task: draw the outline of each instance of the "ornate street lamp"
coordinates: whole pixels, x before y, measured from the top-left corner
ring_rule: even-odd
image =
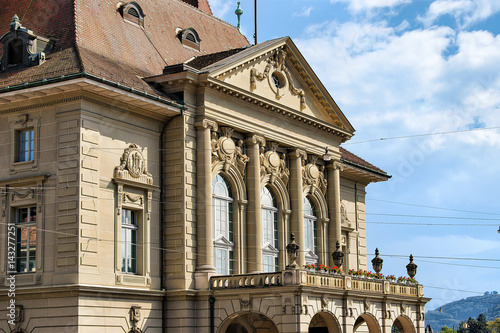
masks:
[[[299,248],[300,248],[298,244],[295,243],[295,237],[294,233],[290,233],[290,242],[287,246],[286,248],[289,259],[290,264],[286,266],[286,269],[297,269],[298,264],[297,266],[296,260],[298,257]]]
[[[417,272],[417,266],[414,262],[413,264],[413,258],[412,254],[410,254],[409,259],[410,261],[408,265],[406,266],[409,277],[414,278]]]
[[[372,260],[372,265],[375,272],[379,274],[382,269],[383,263],[383,259],[379,257],[379,251],[377,247],[375,251],[375,256]]]
[[[336,246],[336,252],[335,250],[332,254],[333,264],[339,268],[342,266],[344,257],[344,253],[341,251],[339,251],[340,245],[339,246],[339,242],[337,239]]]

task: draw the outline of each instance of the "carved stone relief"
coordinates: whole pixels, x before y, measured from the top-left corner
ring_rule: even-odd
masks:
[[[153,184],[153,179],[151,174],[147,171],[146,164],[145,160],[140,150],[140,147],[136,144],[130,144],[128,148],[125,149],[123,154],[120,160],[120,165],[115,168],[115,177],[120,178],[127,179],[151,185]]]
[[[274,183],[277,178],[279,178],[283,181],[285,185],[288,183],[290,173],[288,168],[286,166],[286,154],[280,154],[276,151],[278,147],[277,143],[272,142],[270,145],[270,149],[266,153],[264,147],[261,147],[260,152],[260,176],[262,180],[266,175],[271,175],[270,180],[270,184]]]
[[[250,90],[256,90],[256,80],[261,81],[267,79],[270,87],[275,94],[276,98],[279,99],[284,95],[284,91],[288,85],[290,91],[294,96],[298,96],[300,101],[300,110],[305,109],[305,94],[303,90],[296,87],[295,86],[289,71],[286,65],[286,57],[287,53],[282,46],[280,47],[268,58],[266,67],[263,73],[259,73],[255,68],[252,68],[250,74]]]
[[[245,174],[246,165],[249,160],[248,156],[243,153],[243,141],[239,140],[235,143],[232,137],[233,129],[229,127],[221,127],[222,136],[218,137],[217,132],[212,132],[211,135],[212,161],[212,167],[220,161],[224,162],[223,170],[227,171],[231,165],[236,167],[243,177]]]
[[[304,160],[303,165],[302,171],[303,177],[303,183],[304,187],[308,186],[317,187],[322,193],[324,195],[326,194],[327,186],[327,181],[324,174],[325,166],[319,166],[316,164],[318,156],[310,156],[310,161],[306,166]]]
[[[345,204],[344,204],[341,199],[341,224],[348,227],[351,227],[351,223],[348,217],[346,208]]]
[[[137,305],[135,305],[131,307],[129,311],[130,317],[131,328],[130,332],[138,333],[142,333],[142,331],[138,326],[138,324],[141,318],[141,314],[140,312],[141,306]]]

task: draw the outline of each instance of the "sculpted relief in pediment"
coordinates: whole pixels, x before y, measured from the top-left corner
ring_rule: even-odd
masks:
[[[257,88],[256,81],[266,81],[278,100],[282,98],[288,89],[292,95],[297,96],[300,102],[300,110],[302,110],[306,107],[305,98],[305,94],[303,90],[296,87],[293,82],[292,77],[286,65],[286,51],[281,47],[274,52],[267,60],[267,64],[263,72],[259,72],[256,68],[252,68],[250,74],[250,88],[252,91]]]

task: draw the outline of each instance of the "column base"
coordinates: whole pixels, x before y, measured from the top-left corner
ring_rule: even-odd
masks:
[[[198,290],[208,290],[210,286],[209,285],[209,281],[211,276],[213,276],[217,274],[215,267],[211,265],[204,265],[197,267],[195,274],[195,288]]]

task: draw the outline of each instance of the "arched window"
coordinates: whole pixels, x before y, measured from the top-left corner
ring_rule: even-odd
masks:
[[[213,203],[213,215],[214,213],[213,223],[214,260],[217,272],[218,273],[223,275],[234,274],[234,224],[233,203],[234,201],[230,185],[224,177],[220,175],[217,175],[214,180],[212,185]]]
[[[304,220],[304,224],[305,258],[306,264],[318,264],[318,236],[317,238],[318,230],[317,225],[318,220],[316,210],[314,203],[309,199],[311,198],[305,197],[303,203]]]
[[[262,229],[263,238],[262,242],[263,246],[263,268],[264,272],[274,272],[279,270],[279,245],[278,222],[278,207],[276,197],[268,187],[264,187],[261,193]]]

